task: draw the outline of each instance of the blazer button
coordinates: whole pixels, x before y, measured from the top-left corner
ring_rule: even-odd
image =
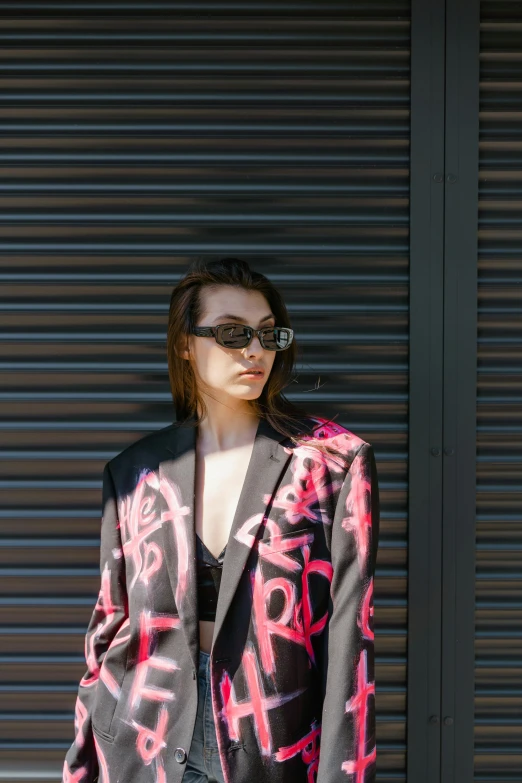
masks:
[[[174,756],[176,761],[179,763],[181,763],[185,762],[187,758],[187,754],[183,748],[176,748]]]

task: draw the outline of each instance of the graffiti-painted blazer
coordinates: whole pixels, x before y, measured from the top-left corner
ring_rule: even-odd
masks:
[[[373,606],[373,582],[379,527],[379,494],[373,446],[343,427],[314,417],[314,432],[297,448],[261,418],[225,554],[211,657],[211,696],[221,763],[227,783],[372,783],[375,779],[376,750]],[[86,671],[79,684],[74,720],[75,738],[64,760],[63,783],[178,783],[184,774],[196,717],[199,640],[194,509],[196,428],[176,422],[133,443],[104,466],[100,557],[100,590],[85,637]],[[318,450],[317,443],[327,444],[337,452],[331,456]]]

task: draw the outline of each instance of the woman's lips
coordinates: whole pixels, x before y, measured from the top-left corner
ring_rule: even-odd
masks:
[[[258,380],[263,378],[264,376],[264,372],[262,371],[246,371],[241,373],[240,372],[240,377],[253,380]]]

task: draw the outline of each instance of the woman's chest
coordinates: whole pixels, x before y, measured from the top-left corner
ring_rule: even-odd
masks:
[[[196,460],[195,483],[195,503],[194,516],[196,532],[211,552],[217,556],[227,544],[232,524],[245,479],[252,452],[252,444],[226,452],[219,452],[198,456]]]

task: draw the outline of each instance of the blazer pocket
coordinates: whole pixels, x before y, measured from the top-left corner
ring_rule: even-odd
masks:
[[[291,551],[292,549],[307,543],[312,544],[315,534],[315,525],[309,525],[305,527],[297,528],[282,533],[274,534],[263,542],[270,546],[270,552],[275,552],[287,550]],[[291,546],[295,541],[295,547]]]
[[[111,742],[116,735],[112,731],[113,720],[117,709],[124,698],[124,686],[128,671],[130,639],[118,643],[118,633],[107,651],[101,665],[100,678],[96,691],[92,714],[92,724],[99,736]],[[126,629],[119,629],[124,632],[129,633],[128,624]]]
[[[98,728],[93,720],[92,727],[93,733],[103,740],[110,743],[114,741],[115,737],[112,735],[105,732]]]

